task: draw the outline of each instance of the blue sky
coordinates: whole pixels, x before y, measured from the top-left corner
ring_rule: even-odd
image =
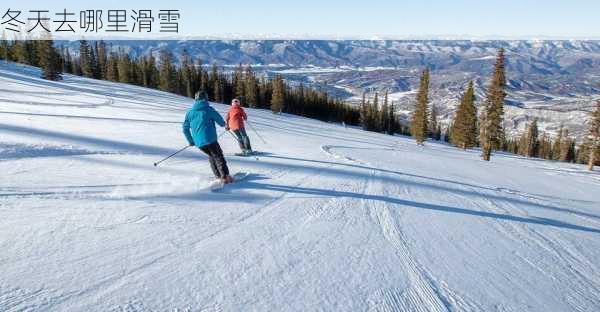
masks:
[[[219,36],[234,34],[248,37],[277,34],[285,36],[360,38],[370,38],[375,36],[392,37],[416,37],[423,38],[444,36],[463,37],[559,37],[563,38],[600,37],[600,0],[574,0],[570,1],[548,0],[505,0],[501,1],[479,0],[433,0],[429,1],[381,0],[352,1],[348,0],[302,0],[288,1],[282,0],[250,1],[226,0],[196,1],[157,1],[151,0],[99,1],[51,1],[29,0],[24,3],[5,1],[0,5],[0,17],[8,8],[25,10],[46,9],[57,11],[65,8],[75,11],[83,9],[181,9],[181,34],[200,36]]]

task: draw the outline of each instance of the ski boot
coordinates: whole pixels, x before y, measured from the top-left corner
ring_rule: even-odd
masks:
[[[234,180],[233,179],[230,175],[227,175],[222,178],[223,185],[224,184],[228,184],[233,183]]]

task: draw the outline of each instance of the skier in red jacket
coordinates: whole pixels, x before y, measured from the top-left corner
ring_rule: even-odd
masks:
[[[243,154],[248,155],[252,154],[252,150],[249,138],[245,130],[244,123],[247,119],[247,116],[240,104],[240,102],[237,98],[232,100],[231,107],[227,113],[225,119],[226,126],[226,130],[232,131],[236,137]]]

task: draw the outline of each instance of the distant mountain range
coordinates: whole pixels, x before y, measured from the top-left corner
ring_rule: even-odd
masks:
[[[448,123],[464,86],[470,79],[474,80],[479,100],[484,96],[486,84],[491,75],[496,52],[501,47],[506,50],[508,91],[505,125],[508,130],[521,131],[532,118],[537,117],[542,128],[552,133],[562,122],[575,136],[582,137],[585,132],[585,122],[596,98],[600,98],[600,41],[570,40],[383,40],[206,40],[181,41],[112,41],[113,48],[121,47],[133,55],[156,53],[164,46],[177,56],[185,50],[197,59],[226,66],[241,64],[251,64],[259,71],[269,75],[280,72],[287,80],[307,83],[355,103],[364,91],[371,96],[377,91],[381,93],[387,90],[397,105],[399,114],[405,118],[412,108],[420,71],[427,65],[431,70],[431,102],[441,108],[443,122]],[[76,50],[78,42],[62,42]]]

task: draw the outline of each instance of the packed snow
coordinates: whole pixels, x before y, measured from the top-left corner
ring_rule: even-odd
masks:
[[[2,63],[0,71],[0,311],[520,311],[599,311],[600,303],[600,172],[587,172],[583,166],[497,154],[488,162],[480,161],[478,150],[464,151],[431,141],[421,148],[409,138],[384,135],[298,117],[248,109],[249,121],[267,142],[263,143],[253,130],[249,131],[254,148],[262,153],[256,157],[236,157],[237,144],[226,132],[219,138],[232,172],[250,172],[245,180],[213,193],[209,188],[211,175],[206,157],[194,147],[154,168],[153,163],[186,145],[180,124],[191,99],[138,87],[65,75],[64,82],[41,81],[36,68]],[[213,104],[223,114],[227,105]]]

